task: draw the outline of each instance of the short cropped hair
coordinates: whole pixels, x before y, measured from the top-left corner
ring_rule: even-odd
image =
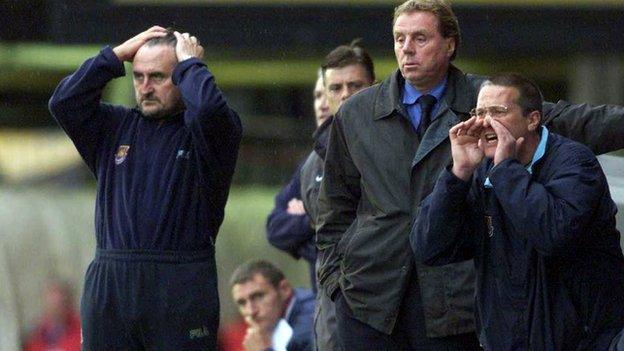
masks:
[[[534,111],[538,111],[542,116],[543,96],[537,85],[530,80],[516,73],[501,73],[493,76],[483,82],[479,90],[480,90],[485,86],[493,85],[497,86],[510,87],[517,89],[519,93],[517,104],[521,107],[524,116],[525,116]]]
[[[332,50],[325,58],[325,62],[321,67],[324,78],[327,69],[343,68],[344,67],[356,64],[361,64],[365,69],[369,77],[371,82],[375,82],[375,76],[373,60],[363,46],[361,38],[356,38],[348,45],[341,45]]]
[[[409,0],[398,6],[394,10],[393,25],[393,29],[398,17],[404,14],[423,11],[433,13],[438,19],[439,31],[444,38],[453,38],[455,42],[455,49],[450,59],[451,61],[455,58],[461,42],[461,35],[458,20],[449,3],[444,0]]]
[[[232,275],[230,279],[230,288],[238,284],[242,284],[252,280],[255,275],[259,274],[265,278],[271,285],[277,288],[281,282],[285,279],[284,273],[278,268],[270,262],[265,260],[256,260],[252,261],[248,261],[237,268]]]
[[[175,47],[177,43],[177,39],[175,35],[174,34],[174,30],[170,28],[166,28],[166,35],[159,37],[155,37],[150,39],[146,41],[144,45],[148,46],[146,47],[151,47],[161,45],[170,46],[174,48],[176,48]]]

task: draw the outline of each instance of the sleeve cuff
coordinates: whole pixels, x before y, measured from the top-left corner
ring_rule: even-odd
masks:
[[[452,193],[465,193],[469,191],[471,185],[471,181],[465,181],[457,177],[451,170],[450,166],[443,171],[438,180],[438,182],[444,184],[448,191]]]
[[[191,66],[198,65],[206,67],[205,63],[203,63],[199,58],[193,57],[180,62],[179,62],[174,69],[172,76],[172,80],[175,85],[178,85],[181,80],[183,75]]]
[[[526,170],[517,160],[512,158],[507,159],[502,161],[497,165],[492,167],[489,172],[489,178],[493,186],[495,187],[497,182],[498,182],[498,178],[504,177],[506,178],[505,174],[510,172],[510,168],[514,168],[519,167],[523,170],[526,171]]]
[[[123,62],[121,62],[110,46],[106,46],[101,49],[100,53],[104,58],[106,62],[110,64],[112,70],[113,76],[118,77],[125,76],[125,70]]]

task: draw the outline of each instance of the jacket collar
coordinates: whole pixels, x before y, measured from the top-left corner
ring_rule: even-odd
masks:
[[[315,152],[324,160],[325,158],[327,145],[328,143],[330,126],[331,126],[333,120],[333,116],[328,117],[316,130],[313,135],[314,143],[313,147]]]
[[[390,116],[395,112],[397,112],[404,116],[408,115],[401,101],[401,89],[404,83],[404,79],[401,74],[399,69],[398,69],[383,81],[380,86],[375,102],[373,115],[375,120],[382,119]]]
[[[447,79],[448,79],[446,91],[442,98],[438,114],[444,113],[449,108],[457,114],[467,114],[476,104],[475,88],[468,81],[466,75],[454,66],[450,64]],[[374,119],[376,120],[388,117],[397,112],[403,116],[408,116],[405,108],[401,101],[401,89],[406,82],[398,69],[382,82],[376,98],[374,109]]]

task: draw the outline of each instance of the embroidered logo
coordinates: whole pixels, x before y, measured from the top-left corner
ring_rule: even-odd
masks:
[[[321,182],[323,178],[323,176],[324,175],[320,174],[316,176],[315,179],[316,182]]]
[[[180,149],[181,150],[178,150],[176,158],[180,158],[189,159],[190,157],[190,153],[188,151]]]
[[[210,335],[210,331],[209,331],[208,327],[204,326],[201,327],[196,329],[189,330],[189,339],[195,339],[207,337]]]
[[[119,165],[124,162],[128,154],[128,153],[130,146],[128,145],[120,145],[115,155],[115,165]]]

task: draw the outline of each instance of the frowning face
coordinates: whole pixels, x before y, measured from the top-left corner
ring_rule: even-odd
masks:
[[[338,68],[329,68],[325,70],[325,90],[329,106],[330,113],[334,116],[342,104],[348,98],[357,92],[373,84],[373,82],[366,69],[362,64],[357,63]]]
[[[249,326],[258,327],[263,330],[273,330],[282,316],[292,295],[292,289],[287,281],[283,280],[278,287],[274,287],[262,274],[255,274],[252,279],[242,283],[234,285],[232,289],[233,298],[241,314]]]
[[[172,73],[177,63],[177,59],[175,53],[175,49],[167,45],[160,45],[150,46],[144,45],[137,52],[133,61],[133,81],[136,100],[139,108],[145,117],[159,119],[168,117],[182,110],[184,107],[178,87],[173,84],[172,79]]]

